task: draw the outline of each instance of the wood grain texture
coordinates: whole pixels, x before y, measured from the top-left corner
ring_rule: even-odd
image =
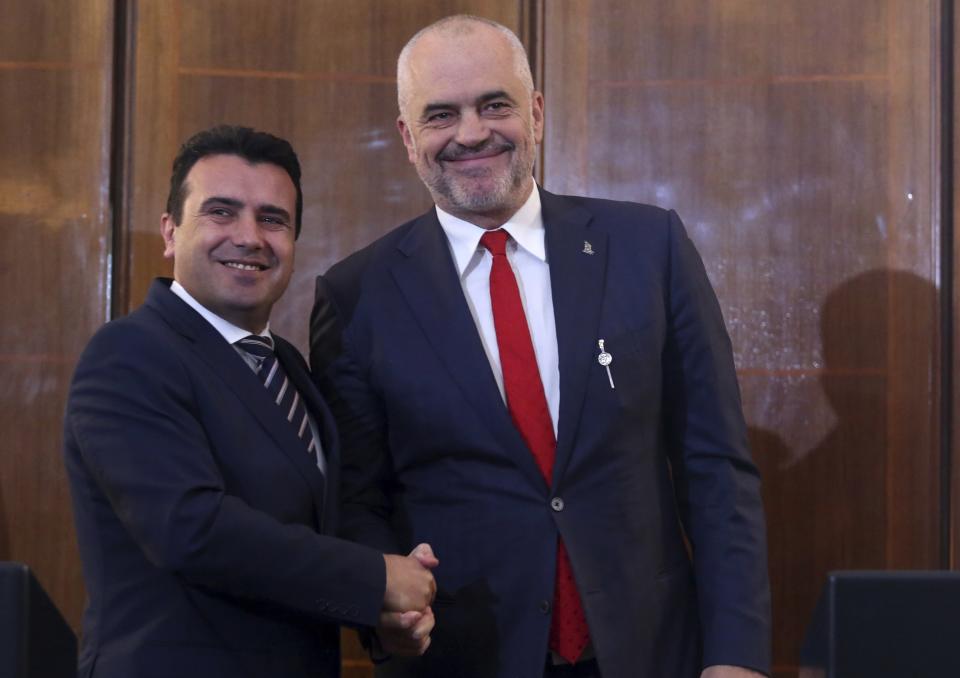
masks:
[[[940,528],[947,516],[940,516],[941,480],[940,428],[950,424],[940,420],[940,372],[950,366],[941,365],[940,308],[936,292],[944,283],[940,276],[940,127],[933,122],[940,117],[940,3],[890,2],[886,35],[889,58],[887,65],[890,94],[884,140],[888,152],[886,206],[890,216],[887,247],[888,269],[897,272],[890,277],[888,372],[889,378],[887,432],[889,451],[886,495],[891,518],[887,532],[888,566],[893,569],[934,568],[940,565]]]
[[[4,440],[0,463],[0,559],[27,562],[71,624],[78,625],[84,595],[66,478],[61,456],[63,408],[75,361],[90,335],[106,320],[110,243],[109,167],[113,3],[107,0],[77,1],[4,2],[0,34],[0,99],[6,103],[0,109],[0,226],[6,241],[0,258],[5,322],[2,326],[0,431]]]
[[[960,315],[960,278],[957,274],[960,269],[960,249],[958,237],[960,233],[960,139],[956,133],[960,128],[960,107],[958,101],[956,74],[960,68],[960,42],[957,38],[960,34],[960,14],[954,9],[953,34],[954,38],[953,51],[949,56],[952,63],[955,83],[953,100],[949,102],[954,133],[952,140],[952,186],[947,187],[952,193],[954,215],[953,224],[954,245],[950,253],[954,275],[952,293],[952,365],[946,366],[952,374],[950,425],[950,462],[951,468],[948,534],[949,551],[948,556],[949,564],[952,569],[960,569],[960,434],[960,350],[960,330],[955,322]]]

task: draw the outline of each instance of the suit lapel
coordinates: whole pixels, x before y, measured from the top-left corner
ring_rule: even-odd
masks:
[[[273,401],[257,376],[246,364],[240,356],[208,322],[169,290],[168,284],[159,280],[151,287],[146,304],[157,309],[172,327],[187,340],[188,346],[197,358],[208,365],[276,442],[276,446],[297,469],[310,487],[318,526],[322,524],[324,490],[322,476],[304,449],[293,428]],[[289,355],[285,361],[281,355],[281,362],[293,381],[300,370],[290,366]]]
[[[542,486],[543,480],[534,460],[513,423],[498,388],[474,321],[468,308],[446,239],[435,213],[433,209],[418,220],[398,246],[399,252],[391,267],[392,274],[414,316],[440,361],[501,447],[532,480]]]
[[[560,380],[560,404],[557,449],[553,475],[555,488],[570,461],[582,409],[589,372],[598,354],[597,336],[607,265],[607,237],[605,233],[589,228],[591,214],[569,200],[540,189],[557,337]]]

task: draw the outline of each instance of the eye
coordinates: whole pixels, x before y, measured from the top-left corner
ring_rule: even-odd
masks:
[[[484,111],[492,113],[501,113],[505,112],[511,108],[510,102],[505,101],[492,101],[484,106]]]
[[[429,123],[443,123],[452,120],[453,116],[453,113],[449,111],[439,111],[429,115],[426,120]]]
[[[233,217],[235,213],[230,208],[221,206],[213,207],[206,210],[205,215],[217,222],[223,222]]]
[[[288,227],[288,222],[285,218],[275,215],[262,215],[259,220],[268,228],[272,230],[280,230]]]

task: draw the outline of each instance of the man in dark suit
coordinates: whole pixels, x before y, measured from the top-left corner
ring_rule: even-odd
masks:
[[[80,675],[102,678],[196,677],[332,677],[340,675],[338,624],[365,626],[388,622],[405,641],[398,650],[415,654],[426,649],[432,624],[433,556],[425,543],[407,558],[389,555],[330,536],[337,523],[339,449],[335,426],[296,349],[269,331],[269,313],[290,280],[302,211],[299,161],[287,141],[246,128],[224,126],[198,133],[183,146],[174,163],[168,206],[161,223],[166,256],[174,259],[174,280],[156,280],[142,308],[101,328],[80,358],[69,397],[65,422],[65,456],[89,601],[84,615]]]
[[[434,642],[423,658],[384,662],[382,676],[677,678],[753,676],[769,671],[769,600],[764,526],[757,473],[749,455],[729,340],[703,265],[675,213],[644,205],[553,195],[535,186],[531,171],[543,128],[543,96],[535,91],[523,47],[509,30],[488,20],[460,16],[440,21],[413,37],[398,61],[399,129],[409,154],[437,207],[398,228],[320,276],[311,327],[311,361],[318,384],[328,395],[344,436],[343,535],[393,553],[428,540],[440,556]]]

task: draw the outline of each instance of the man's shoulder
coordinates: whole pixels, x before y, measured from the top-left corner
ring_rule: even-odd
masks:
[[[395,256],[399,246],[417,230],[431,227],[437,220],[431,216],[435,213],[431,210],[393,228],[370,243],[335,264],[323,275],[334,286],[358,282],[368,270],[381,268],[376,264],[381,264],[391,257]]]
[[[66,412],[71,417],[93,403],[101,402],[103,398],[119,397],[128,398],[132,389],[141,392],[153,391],[166,385],[186,383],[186,369],[181,351],[171,349],[173,333],[166,332],[149,309],[141,307],[128,315],[108,322],[93,335],[80,355],[75,367],[68,396]]]
[[[110,321],[98,329],[91,338],[80,357],[80,363],[100,354],[114,354],[118,357],[124,357],[141,360],[153,353],[159,353],[166,343],[163,337],[163,326],[152,310],[141,307],[127,315]]]
[[[575,195],[553,194],[542,190],[541,196],[545,215],[552,211],[582,210],[594,218],[605,223],[618,224],[622,223],[635,224],[639,222],[654,224],[667,222],[671,211],[659,206],[639,202]]]
[[[175,313],[177,305],[182,305],[185,312],[191,309],[168,290],[161,291],[169,297],[164,304],[155,304],[157,291],[153,287],[146,301],[128,314],[111,320],[99,328],[90,339],[80,357],[80,364],[88,363],[95,357],[105,355],[115,355],[118,360],[139,361],[154,364],[167,360],[175,353],[182,340],[172,323],[171,313]]]

